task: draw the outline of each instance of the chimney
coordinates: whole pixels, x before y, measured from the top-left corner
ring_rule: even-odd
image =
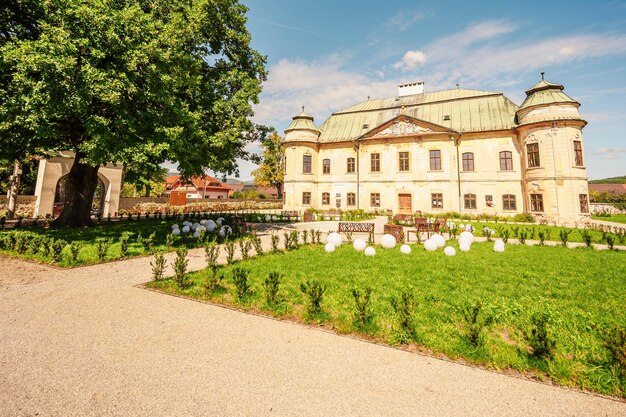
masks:
[[[424,92],[424,82],[420,81],[421,82],[416,82],[398,85],[398,96],[400,97],[412,95],[421,94]]]

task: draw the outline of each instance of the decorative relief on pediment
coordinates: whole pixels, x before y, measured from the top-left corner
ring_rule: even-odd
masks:
[[[388,127],[377,133],[372,136],[374,137],[389,136],[393,136],[412,135],[433,132],[433,130],[416,124],[404,121],[400,121],[394,123]]]

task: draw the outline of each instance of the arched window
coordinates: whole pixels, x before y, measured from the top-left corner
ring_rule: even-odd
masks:
[[[462,161],[463,171],[474,171],[474,154],[470,152],[468,152],[462,154]]]

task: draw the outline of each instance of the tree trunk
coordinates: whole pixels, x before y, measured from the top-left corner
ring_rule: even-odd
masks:
[[[150,182],[151,180],[151,175],[148,173],[146,177],[147,181],[145,187],[145,197],[150,197],[151,191],[151,186]]]
[[[283,183],[281,182],[276,185],[277,193],[277,197],[278,199],[282,199],[283,197]]]
[[[85,156],[82,152],[77,152],[71,169],[68,175],[65,190],[65,197],[63,210],[60,216],[51,223],[51,226],[56,228],[67,227],[85,227],[93,225],[91,217],[92,204],[98,181],[98,171],[99,167],[93,167],[87,164],[81,163],[80,159]]]

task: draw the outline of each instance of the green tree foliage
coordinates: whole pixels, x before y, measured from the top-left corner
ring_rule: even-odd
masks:
[[[10,0],[0,8],[0,158],[11,160],[28,155],[42,155],[48,151],[74,150],[76,156],[68,178],[64,212],[54,223],[58,226],[81,226],[91,224],[89,216],[97,179],[98,166],[107,163],[120,163],[129,166],[155,166],[167,159],[177,161],[182,176],[201,175],[206,169],[230,174],[237,171],[235,158],[246,156],[245,143],[255,138],[255,128],[249,120],[266,75],[264,57],[250,47],[251,37],[245,26],[247,8],[235,0],[84,0],[24,1]]]
[[[38,160],[31,158],[25,158],[20,161],[22,173],[20,179],[18,193],[20,195],[34,195],[38,172]],[[11,184],[11,179],[14,169],[14,160],[6,160],[0,159],[0,194],[5,195],[9,189]]]
[[[160,196],[166,191],[165,182],[168,172],[166,168],[157,167],[156,171],[144,171],[134,166],[127,168],[124,174],[122,190],[122,197],[129,197],[144,196],[148,197],[153,196]]]
[[[262,156],[258,156],[254,159],[260,164],[259,168],[252,172],[257,185],[276,188],[278,193],[278,197],[282,199],[282,191],[284,179],[285,163],[285,157],[284,150],[282,146],[282,137],[273,131],[266,139],[261,142],[261,146],[263,150]]]

